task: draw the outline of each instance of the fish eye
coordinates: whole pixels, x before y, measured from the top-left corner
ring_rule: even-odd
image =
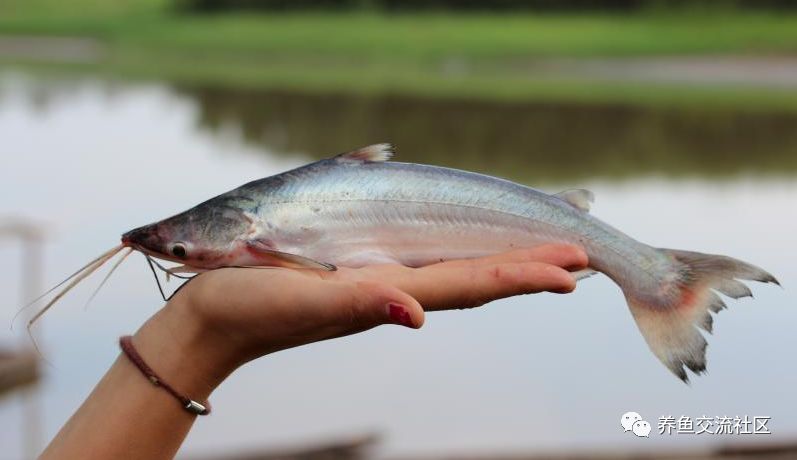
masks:
[[[176,243],[171,247],[171,251],[170,249],[171,254],[175,256],[175,257],[182,258],[186,257],[186,248],[184,244],[182,243]]]

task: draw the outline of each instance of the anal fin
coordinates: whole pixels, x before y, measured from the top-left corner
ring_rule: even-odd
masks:
[[[590,268],[580,270],[571,272],[571,274],[576,281],[580,281],[593,276],[599,272]]]

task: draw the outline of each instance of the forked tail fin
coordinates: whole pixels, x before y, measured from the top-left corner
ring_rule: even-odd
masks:
[[[671,279],[662,283],[660,291],[654,294],[633,292],[624,287],[624,292],[631,312],[652,352],[681,380],[689,382],[684,366],[698,375],[706,369],[706,340],[697,328],[701,328],[710,333],[712,329],[713,319],[711,313],[716,313],[727,307],[717,292],[732,298],[752,296],[750,289],[738,279],[780,284],[773,276],[760,268],[730,257],[678,250],[660,249],[673,258],[675,269]]]

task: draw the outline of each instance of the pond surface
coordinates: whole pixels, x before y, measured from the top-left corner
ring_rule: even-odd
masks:
[[[280,152],[295,152],[319,158],[360,145],[388,140],[397,146],[400,161],[432,163],[502,175],[531,184],[629,178],[651,175],[675,177],[726,178],[739,175],[793,176],[797,171],[797,113],[707,109],[646,108],[617,105],[587,105],[423,98],[403,96],[362,96],[182,87],[177,91],[198,103],[200,128],[211,132],[238,131],[247,143]]]
[[[508,104],[468,101],[244,91],[111,82],[87,78],[61,80],[0,72],[0,216],[24,216],[42,222],[47,228],[46,281],[50,285],[117,242],[122,231],[172,214],[240,184],[365,144],[389,140],[397,145],[399,160],[433,163],[504,176],[551,191],[575,187],[591,188],[598,196],[592,213],[652,245],[729,254],[765,267],[780,279],[785,288],[754,285],[756,299],[735,302],[717,318],[709,349],[709,373],[686,386],[672,376],[648,351],[617,288],[602,275],[583,281],[573,296],[539,295],[507,299],[476,310],[430,314],[420,332],[387,326],[361,335],[283,352],[250,364],[235,374],[212,396],[214,416],[199,420],[181,452],[185,456],[252,449],[372,433],[382,434],[381,456],[604,448],[638,450],[795,439],[797,396],[795,263],[797,211],[797,115],[782,113],[647,109],[617,106]],[[118,353],[115,339],[134,330],[162,304],[142,258],[136,256],[123,266],[85,313],[82,307],[95,284],[87,283],[52,310],[40,324],[39,336],[49,362],[40,389],[44,439],[49,439],[79,405]],[[658,435],[656,421],[662,416],[771,416],[771,435]],[[0,239],[0,258],[6,263],[0,283],[0,324],[8,324],[21,302],[18,244]],[[0,399],[0,444],[8,458],[21,457],[23,404],[16,395]],[[618,426],[620,414],[636,410],[655,427],[650,439],[635,438]],[[0,328],[1,343],[25,343],[25,333]]]

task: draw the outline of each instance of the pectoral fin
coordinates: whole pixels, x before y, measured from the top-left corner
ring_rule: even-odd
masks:
[[[259,260],[265,266],[270,266],[290,268],[303,268],[320,269],[328,271],[334,271],[338,269],[335,265],[318,261],[298,255],[279,251],[271,248],[261,240],[252,240],[247,242],[247,246],[252,253],[256,254]]]

